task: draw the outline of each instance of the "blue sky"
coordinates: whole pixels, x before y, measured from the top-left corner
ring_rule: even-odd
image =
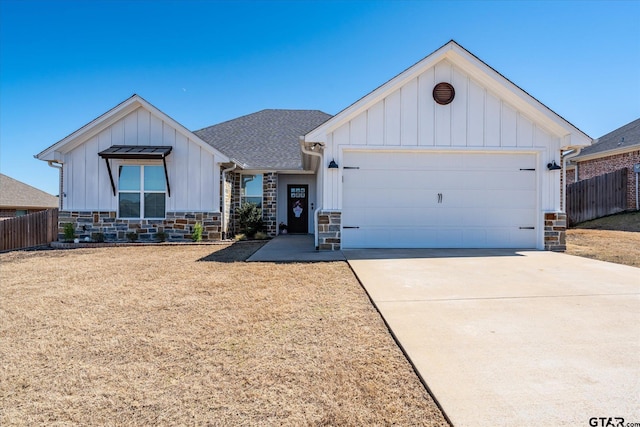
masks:
[[[318,109],[333,115],[452,39],[456,41],[594,139],[640,116],[640,1],[273,1],[123,1],[58,1],[0,0],[0,172],[57,195],[57,172],[33,156],[136,93],[188,128],[194,130],[266,108]]]

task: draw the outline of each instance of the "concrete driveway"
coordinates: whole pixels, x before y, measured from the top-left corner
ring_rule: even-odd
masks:
[[[493,426],[590,425],[590,417],[623,417],[626,423],[640,423],[640,269],[551,252],[500,250],[344,250],[348,261],[422,378],[455,426]]]

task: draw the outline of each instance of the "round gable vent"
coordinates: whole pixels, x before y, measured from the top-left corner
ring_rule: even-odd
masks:
[[[452,85],[445,82],[441,82],[436,85],[433,90],[433,97],[436,102],[441,105],[446,105],[452,102],[455,96],[455,91]]]

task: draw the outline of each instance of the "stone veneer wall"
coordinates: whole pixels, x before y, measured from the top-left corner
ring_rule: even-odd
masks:
[[[546,212],[544,220],[544,244],[545,250],[551,251],[562,252],[566,251],[566,230],[567,224],[565,212]]]
[[[265,229],[268,236],[275,237],[278,231],[277,216],[277,185],[278,177],[277,173],[265,173],[263,176],[263,194],[262,215]]]
[[[127,233],[133,232],[138,233],[138,241],[152,241],[157,240],[157,232],[166,232],[166,241],[191,241],[191,233],[196,223],[201,223],[203,227],[203,241],[221,240],[221,216],[219,212],[167,212],[165,219],[154,220],[138,219],[122,219],[116,218],[116,212],[112,211],[97,212],[93,211],[60,211],[58,218],[58,240],[64,240],[64,224],[73,223],[77,237],[83,240],[87,237],[95,239],[97,233],[103,233],[106,241],[127,241]]]
[[[341,212],[337,211],[320,211],[318,214],[318,250],[341,250]]]

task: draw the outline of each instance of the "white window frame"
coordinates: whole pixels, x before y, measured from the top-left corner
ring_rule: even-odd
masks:
[[[243,194],[243,190],[242,186],[243,180],[243,176],[260,176],[262,182],[261,186],[260,199],[261,200],[260,205],[261,210],[264,206],[264,173],[260,173],[256,172],[257,173],[241,173],[240,180],[241,178],[240,185],[240,206],[245,205],[247,198],[255,198],[259,196],[257,195],[247,194]]]
[[[165,188],[163,191],[153,190],[145,191],[144,184],[144,166],[155,166],[163,168],[163,164],[161,162],[153,161],[141,161],[122,161],[117,164],[118,178],[118,187],[116,203],[117,205],[117,219],[138,220],[161,220],[166,219],[167,207],[167,189],[165,183]],[[165,194],[165,203],[164,216],[160,217],[144,217],[144,196],[146,193]],[[140,177],[140,190],[121,190],[119,187],[120,184],[119,173],[121,166],[135,166],[139,167]],[[140,194],[140,217],[120,217],[120,193],[135,194]]]

